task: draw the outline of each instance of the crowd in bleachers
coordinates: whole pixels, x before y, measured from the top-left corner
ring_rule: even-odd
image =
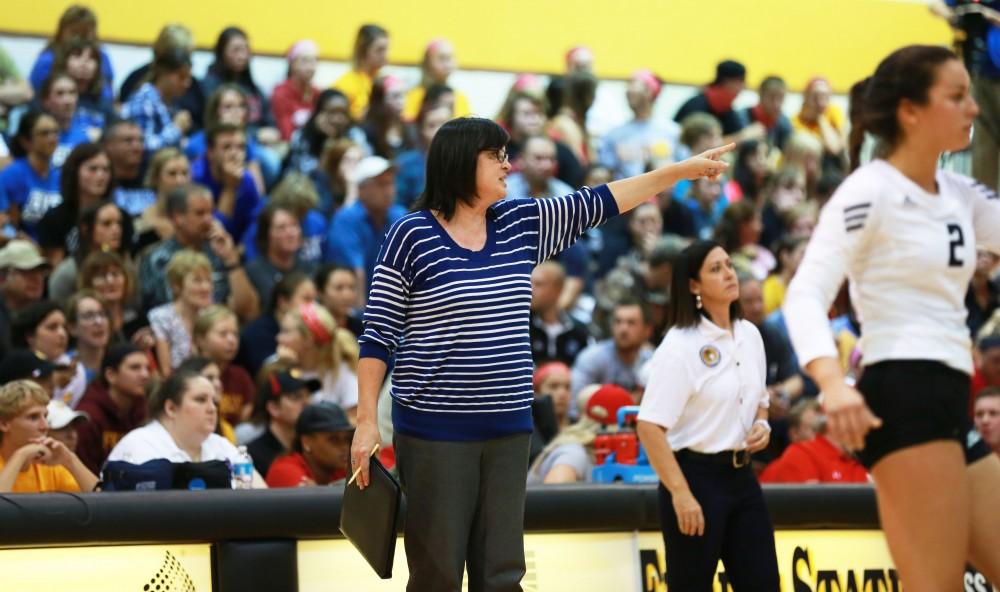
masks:
[[[55,33],[25,79],[0,48],[0,492],[70,490],[172,482],[145,462],[238,464],[245,445],[255,465],[254,486],[322,485],[345,478],[358,389],[356,375],[366,296],[385,230],[411,208],[423,190],[427,148],[435,133],[447,120],[477,112],[463,91],[448,84],[457,62],[452,44],[440,38],[427,43],[418,86],[381,72],[391,57],[390,31],[368,24],[358,30],[350,71],[325,90],[314,85],[319,50],[313,41],[300,40],[287,51],[288,79],[272,89],[261,88],[252,75],[250,36],[232,26],[219,33],[212,64],[199,79],[192,73],[193,36],[183,25],[168,24],[152,44],[153,61],[131,73],[117,72],[97,36],[97,16],[85,6],[72,6],[61,16]],[[777,75],[762,77],[756,106],[734,109],[748,76],[740,62],[725,60],[670,120],[652,114],[665,82],[648,69],[636,69],[625,90],[633,120],[598,137],[586,125],[598,84],[592,51],[582,46],[567,52],[564,76],[518,75],[495,119],[510,133],[508,197],[549,197],[631,176],[731,141],[739,143],[726,178],[680,182],[535,268],[532,278],[531,350],[536,365],[532,481],[589,481],[595,433],[612,428],[617,408],[640,401],[654,347],[664,335],[672,260],[694,238],[713,238],[732,254],[741,276],[741,308],[764,336],[774,438],[758,461],[765,481],[864,481],[867,475],[839,444],[826,438],[815,386],[797,364],[780,309],[821,207],[846,174],[852,147],[848,119],[831,101],[831,84],[819,76],[805,86],[801,111],[785,113],[786,83]],[[969,403],[985,438],[1000,451],[1000,331],[997,256],[982,253],[968,295],[969,329],[977,339],[977,371]],[[843,366],[852,376],[860,372],[859,326],[845,289],[831,314]]]

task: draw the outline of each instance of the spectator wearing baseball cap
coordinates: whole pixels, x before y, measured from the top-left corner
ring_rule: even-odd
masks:
[[[77,408],[89,415],[90,421],[78,426],[78,453],[85,464],[94,472],[98,472],[110,452],[124,435],[145,423],[147,416],[146,389],[150,378],[149,357],[146,352],[131,344],[112,346],[105,355],[101,365],[100,376],[90,383]]]
[[[47,407],[47,419],[49,430],[48,435],[52,438],[61,442],[71,451],[75,452],[79,441],[77,427],[88,420],[89,416],[85,412],[74,410],[59,399],[49,400]]]
[[[338,210],[332,220],[328,236],[326,260],[352,267],[358,276],[358,285],[364,285],[365,289],[359,292],[363,300],[370,288],[370,281],[383,239],[389,227],[407,213],[405,208],[395,203],[396,193],[395,182],[396,166],[380,156],[371,156],[362,158],[355,171],[359,200]]]
[[[17,380],[28,379],[42,386],[52,397],[55,387],[53,373],[57,366],[35,352],[25,349],[16,349],[7,353],[0,364],[0,386]]]
[[[345,478],[348,472],[350,448],[354,430],[344,411],[334,403],[324,402],[307,406],[301,411],[296,423],[294,447],[293,453],[274,460],[265,479],[269,487],[292,487],[330,484]]]
[[[26,240],[15,239],[8,242],[0,251],[0,355],[11,347],[10,327],[13,316],[32,302],[40,300],[43,294],[46,275],[51,267],[32,243]]]
[[[278,457],[292,452],[296,436],[296,423],[303,410],[309,403],[313,391],[319,389],[319,384],[314,381],[301,380],[296,371],[286,371],[275,370],[267,371],[259,386],[252,421],[266,424],[265,432],[248,444],[248,451],[253,459],[257,471],[262,475],[267,475],[272,464]]]
[[[716,118],[722,127],[725,143],[742,141],[750,139],[763,139],[767,131],[761,126],[753,126],[747,127],[748,123],[741,113],[733,109],[733,102],[745,88],[746,70],[741,63],[727,59],[717,65],[715,79],[699,93],[683,104],[673,119],[682,124],[689,115],[696,113],[707,113]]]

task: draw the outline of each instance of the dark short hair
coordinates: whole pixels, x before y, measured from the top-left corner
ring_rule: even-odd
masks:
[[[996,386],[987,386],[978,391],[975,396],[975,401],[989,397],[1000,397],[1000,387]]]
[[[110,137],[115,129],[121,126],[130,126],[138,128],[141,130],[141,126],[135,119],[121,117],[116,115],[112,115],[107,118],[101,137],[101,143],[107,143],[110,139]]]
[[[212,364],[217,364],[215,361],[200,355],[192,355],[181,362],[175,371],[189,371],[200,375],[203,370],[208,366]]]
[[[246,130],[243,126],[230,123],[222,123],[220,122],[206,130],[206,143],[209,148],[214,147],[216,141],[219,135],[233,133],[240,133],[247,137]]]
[[[716,71],[716,75],[713,84],[719,84],[731,80],[736,80],[743,81],[746,77],[746,68],[742,63],[732,60],[725,60],[717,64]]]
[[[42,300],[33,302],[13,316],[11,327],[11,343],[16,347],[29,347],[27,339],[35,333],[38,327],[48,316],[57,311],[62,312],[62,308],[58,303],[48,300]]]
[[[70,80],[74,86],[74,91],[77,88],[75,79],[65,70],[57,70],[51,72],[49,76],[43,81],[39,89],[39,99],[42,100],[49,96],[56,81],[64,78]]]
[[[322,293],[326,284],[331,276],[338,271],[348,273],[353,277],[357,277],[354,269],[347,265],[336,263],[330,263],[322,266],[318,269],[314,277],[314,282],[319,293]]]
[[[787,87],[786,83],[782,77],[771,75],[764,78],[761,82],[759,88],[761,94],[773,88],[780,88],[783,90]]]
[[[270,305],[268,313],[273,316],[276,311],[279,299],[289,300],[301,284],[311,279],[308,275],[300,271],[292,271],[284,276],[281,280],[276,283],[272,291]]]
[[[182,48],[171,48],[161,54],[154,57],[151,69],[153,79],[162,74],[172,73],[191,67],[191,57],[189,52]]]
[[[698,326],[703,316],[707,316],[703,309],[697,309],[695,299],[690,289],[690,280],[700,280],[700,271],[708,254],[715,248],[723,247],[714,241],[700,240],[694,242],[680,253],[673,267],[670,291],[671,293],[670,306],[667,313],[668,325],[683,328]],[[732,321],[743,317],[742,310],[737,299],[730,306],[730,317]]]
[[[207,195],[211,196],[211,190],[206,186],[196,183],[190,183],[173,189],[167,194],[165,211],[168,217],[178,214],[183,214],[187,212],[190,197],[194,195]]]
[[[26,144],[30,143],[33,131],[39,120],[44,117],[48,117],[55,120],[54,116],[46,110],[41,108],[32,108],[24,115],[20,119],[16,133],[11,139],[9,149],[12,155],[16,158],[26,157],[28,151]]]
[[[437,133],[431,143],[427,158],[425,190],[413,208],[417,210],[429,209],[440,211],[447,221],[454,215],[458,200],[470,205],[475,201],[477,165],[479,153],[485,150],[502,150],[510,139],[507,132],[492,120],[472,117],[463,117],[446,122]]]
[[[630,296],[622,299],[615,303],[613,307],[612,318],[614,318],[614,314],[618,309],[628,307],[639,307],[643,322],[647,325],[652,325],[654,321],[650,307],[643,301]]]

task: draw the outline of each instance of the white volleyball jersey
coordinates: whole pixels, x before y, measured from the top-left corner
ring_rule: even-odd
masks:
[[[972,373],[971,346],[964,300],[975,266],[977,248],[1000,252],[1000,201],[997,194],[969,177],[945,171],[936,172],[938,194],[929,194],[883,159],[859,168],[844,181],[823,210],[804,257],[786,295],[784,311],[792,342],[802,366],[817,358],[838,356],[826,314],[845,276],[850,281],[852,301],[862,324],[861,348],[865,365],[887,360],[918,359],[936,360],[966,373]]]

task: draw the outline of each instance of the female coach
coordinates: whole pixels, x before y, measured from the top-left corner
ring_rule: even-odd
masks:
[[[392,411],[398,465],[410,508],[421,509],[408,515],[404,535],[411,590],[461,590],[463,568],[468,568],[470,592],[518,590],[524,573],[523,516],[531,420],[532,366],[528,328],[532,268],[568,246],[586,230],[634,206],[679,180],[719,174],[728,166],[717,159],[734,146],[722,147],[642,175],[551,199],[504,199],[510,165],[505,148],[510,137],[497,124],[487,119],[461,118],[446,123],[433,138],[428,154],[426,188],[414,211],[389,228],[376,264],[360,344],[358,423],[351,454],[361,488],[368,485],[368,457],[379,438],[376,422],[377,400],[389,359],[394,356]]]
[[[666,551],[667,583],[670,590],[709,591],[720,558],[735,591],[778,592],[779,582],[773,530],[760,487],[750,465],[750,454],[768,446],[770,430],[767,420],[769,399],[765,384],[766,363],[762,339],[754,324],[741,318],[738,280],[729,255],[718,243],[700,240],[686,248],[675,263],[671,286],[670,329],[657,349],[651,362],[652,371],[639,410],[637,432],[659,478],[660,515]]]
[[[860,115],[861,127],[881,140],[880,157],[851,173],[825,207],[785,301],[785,316],[799,360],[822,390],[831,435],[855,450],[874,478],[881,521],[893,560],[908,592],[960,590],[966,559],[993,581],[1000,579],[1000,515],[997,511],[1000,464],[972,428],[967,409],[972,361],[964,298],[976,265],[976,248],[1000,249],[1000,203],[994,188],[987,188],[966,177],[936,169],[941,154],[966,148],[978,107],[970,92],[970,76],[953,52],[937,46],[908,46],[893,52],[880,63],[855,109]],[[852,281],[852,298],[862,320],[863,373],[856,389],[845,383],[825,312],[846,276]]]

